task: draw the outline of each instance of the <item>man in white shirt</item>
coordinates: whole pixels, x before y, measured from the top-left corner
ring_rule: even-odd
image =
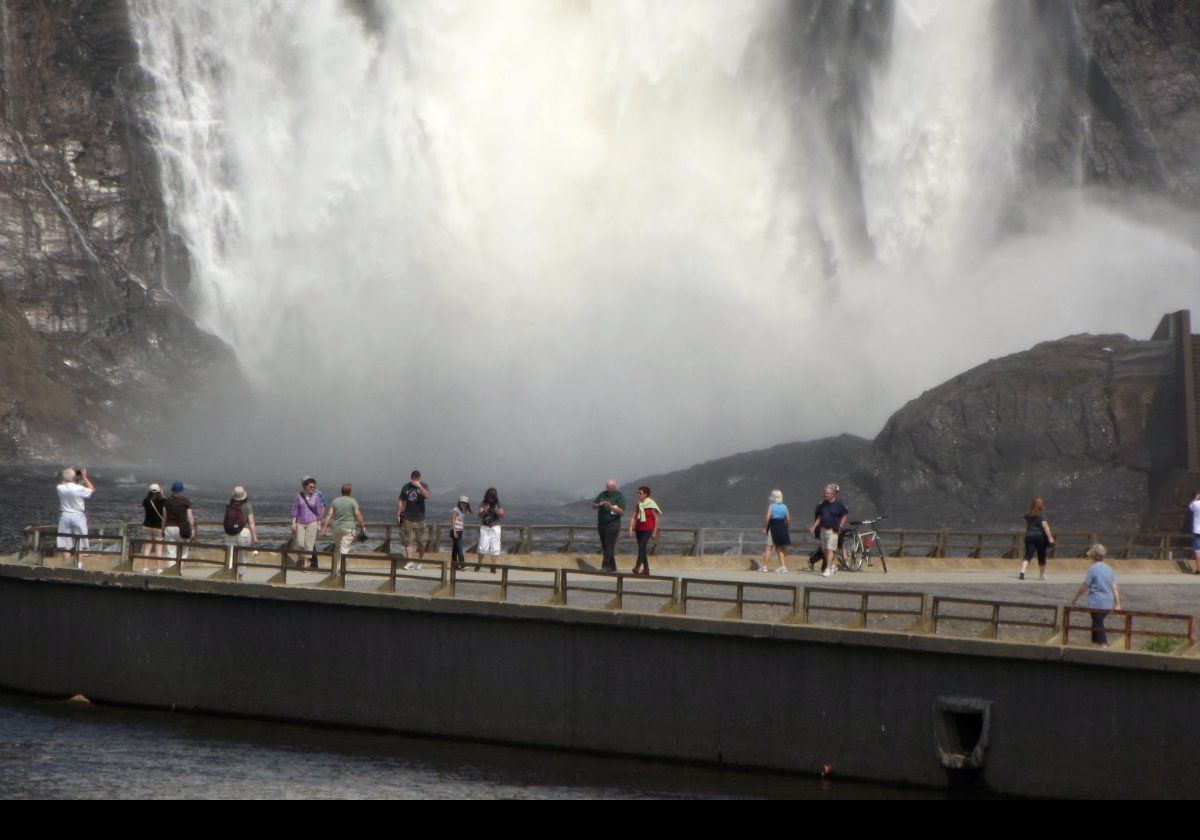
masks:
[[[1192,548],[1196,565],[1195,574],[1200,575],[1200,490],[1197,490],[1194,498],[1189,506],[1192,516]]]
[[[63,552],[63,560],[69,560],[73,551],[76,556],[76,568],[82,568],[82,552],[90,547],[87,539],[88,529],[85,511],[85,500],[91,497],[95,488],[84,469],[70,467],[63,469],[57,489],[61,513],[58,527],[57,548]]]

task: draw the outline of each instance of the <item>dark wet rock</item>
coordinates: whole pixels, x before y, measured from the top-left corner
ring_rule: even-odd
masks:
[[[1027,503],[1033,496],[1045,497],[1051,520],[1060,527],[1136,529],[1146,509],[1151,468],[1170,454],[1159,451],[1161,440],[1152,434],[1151,410],[1159,389],[1170,385],[1171,347],[1112,335],[1075,337],[1039,344],[1030,350],[988,362],[921,395],[891,417],[856,472],[860,482],[872,487],[875,503],[908,527],[960,527],[1008,529],[1018,526]]]
[[[850,469],[868,450],[870,442],[860,437],[845,434],[837,437],[805,442],[784,444],[767,449],[739,454],[697,465],[681,471],[647,477],[621,487],[622,491],[631,500],[638,485],[649,485],[655,498],[666,507],[695,512],[747,513],[756,514],[766,512],[768,493],[774,489],[782,490],[793,517],[793,523],[810,524],[806,518],[821,499],[823,487],[828,483],[840,483],[848,504],[865,495],[850,479]]]
[[[720,512],[757,511],[771,488],[782,487],[794,511],[808,512],[826,482],[839,482],[856,518],[888,513],[891,527],[1008,530],[1017,529],[1030,498],[1041,495],[1046,500],[1051,521],[1061,529],[1130,531],[1138,528],[1149,506],[1152,478],[1170,468],[1176,456],[1173,440],[1175,393],[1173,350],[1168,342],[1139,341],[1120,335],[1081,335],[1040,344],[1029,350],[985,363],[915,398],[892,416],[873,443],[851,436],[787,445],[737,455],[633,483],[649,483],[657,497],[679,509]]]
[[[1013,74],[1019,98],[1030,106],[1028,164],[1038,183],[1099,184],[1119,189],[1159,194],[1190,203],[1200,198],[1200,145],[1194,141],[1200,130],[1200,4],[1186,0],[1081,0],[1073,4],[1053,2],[998,4],[996,12],[1012,51],[1003,67]]]
[[[27,461],[61,456],[134,455],[153,425],[169,424],[177,412],[176,396],[195,394],[218,370],[233,363],[230,349],[197,326],[187,310],[186,254],[167,228],[154,154],[136,103],[151,89],[138,64],[124,0],[57,2],[9,0],[4,4],[0,101],[0,349],[6,356],[0,371],[0,452],[13,459]]]

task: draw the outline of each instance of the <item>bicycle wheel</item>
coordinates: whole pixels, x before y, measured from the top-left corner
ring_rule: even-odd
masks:
[[[845,546],[843,556],[843,564],[848,571],[856,572],[861,570],[864,558],[864,554],[860,540],[856,539]]]
[[[884,573],[888,572],[886,557],[881,541],[877,536],[873,542],[873,548],[877,551],[879,559],[880,559]]]

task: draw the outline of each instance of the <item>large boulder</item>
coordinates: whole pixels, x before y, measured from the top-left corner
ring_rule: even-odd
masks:
[[[1161,452],[1162,439],[1153,433],[1156,400],[1172,381],[1170,345],[1136,341],[1120,335],[1082,335],[1036,345],[1033,349],[983,364],[919,396],[891,417],[856,472],[858,482],[869,488],[877,504],[905,526],[1010,529],[1019,525],[1028,500],[1037,495],[1046,499],[1050,520],[1060,528],[1131,530],[1138,526],[1148,504],[1150,471],[1170,453]]]

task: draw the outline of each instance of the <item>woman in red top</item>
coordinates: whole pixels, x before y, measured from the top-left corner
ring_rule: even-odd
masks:
[[[649,571],[647,547],[651,539],[657,540],[658,532],[658,524],[662,511],[650,497],[650,487],[642,486],[637,489],[638,502],[635,515],[630,522],[629,535],[636,538],[638,547],[638,556],[633,570],[634,574],[648,575]]]

